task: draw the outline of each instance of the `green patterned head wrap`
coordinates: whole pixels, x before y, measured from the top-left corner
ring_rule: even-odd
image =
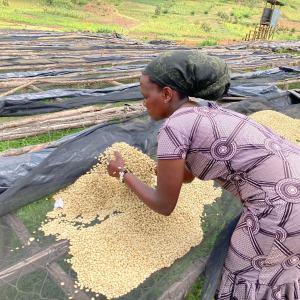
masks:
[[[184,50],[164,52],[147,65],[142,74],[149,76],[150,80],[162,87],[168,86],[184,95],[211,100],[217,100],[225,93],[226,93],[230,85],[230,77],[227,65],[224,61],[217,57],[209,56],[196,51]]]

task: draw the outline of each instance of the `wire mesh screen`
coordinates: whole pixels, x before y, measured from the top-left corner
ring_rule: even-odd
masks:
[[[46,300],[55,299],[59,300],[68,299],[107,299],[104,295],[92,293],[88,290],[81,290],[78,285],[76,273],[68,262],[69,255],[68,250],[69,242],[65,240],[55,241],[55,237],[45,237],[39,229],[48,211],[53,210],[53,202],[51,198],[40,200],[21,209],[14,214],[10,214],[0,219],[0,299],[6,300]],[[123,300],[144,299],[157,299],[174,283],[183,280],[189,267],[198,262],[204,261],[219,233],[226,223],[234,217],[239,211],[239,203],[228,193],[223,191],[222,196],[211,205],[206,206],[202,218],[202,225],[204,236],[201,244],[193,248],[184,256],[176,260],[170,267],[162,269],[154,273],[130,293],[118,298]]]

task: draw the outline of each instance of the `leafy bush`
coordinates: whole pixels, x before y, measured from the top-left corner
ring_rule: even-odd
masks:
[[[212,29],[210,25],[206,23],[202,23],[201,27],[203,31],[208,32],[210,32]]]
[[[227,15],[225,12],[220,11],[217,13],[217,17],[218,16],[222,19],[228,21],[229,19],[228,13]]]
[[[161,6],[157,5],[159,6],[156,6],[154,15],[157,16],[159,16],[161,13]]]
[[[0,1],[0,6],[3,6],[8,7],[9,5],[9,1],[7,0],[4,0]]]
[[[61,7],[70,8],[74,6],[75,5],[83,5],[89,2],[89,0],[43,0],[46,5],[57,7]]]
[[[89,1],[90,0],[72,0],[72,1],[74,4],[83,5],[87,4]]]
[[[208,39],[201,41],[199,44],[199,46],[212,46],[217,45],[217,41],[213,39]]]
[[[57,7],[61,7],[70,8],[75,4],[70,0],[44,0],[45,4],[50,6]]]

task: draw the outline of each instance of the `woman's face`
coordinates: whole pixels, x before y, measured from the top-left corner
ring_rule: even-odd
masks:
[[[169,102],[166,96],[165,90],[161,88],[156,84],[154,83],[149,80],[149,76],[143,74],[140,78],[140,82],[141,92],[144,97],[144,105],[147,109],[148,112],[152,119],[156,120],[160,120],[167,117],[169,109]]]

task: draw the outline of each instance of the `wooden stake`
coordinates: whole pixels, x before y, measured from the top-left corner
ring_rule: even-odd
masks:
[[[4,93],[0,94],[0,97],[3,97],[11,95],[18,91],[27,87],[31,85],[36,81],[34,79],[33,81],[27,82],[19,86],[18,86],[15,88]]]
[[[83,291],[79,290],[78,293],[75,293],[74,282],[70,276],[55,262],[57,260],[69,250],[69,242],[65,240],[61,241],[57,242],[46,248],[42,249],[36,241],[32,242],[28,257],[25,258],[13,265],[3,270],[0,270],[0,286],[4,285],[19,278],[20,274],[23,276],[43,268],[47,268],[51,277],[58,286],[67,296],[71,296],[75,299],[82,300],[91,300]],[[26,246],[31,236],[24,224],[13,214],[9,214],[3,217],[3,219],[8,226],[14,231],[24,246]],[[60,283],[62,282],[66,283],[62,286]]]

